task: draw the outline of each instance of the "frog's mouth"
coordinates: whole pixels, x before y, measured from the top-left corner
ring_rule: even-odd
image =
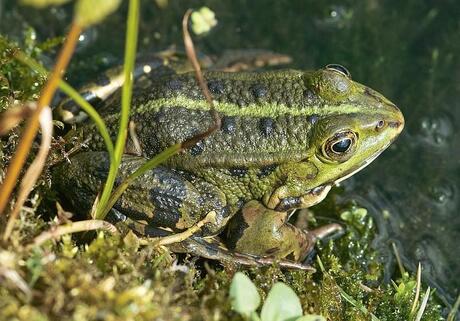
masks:
[[[349,173],[341,177],[332,183],[336,185],[350,177],[354,175],[366,167],[376,159],[383,151],[383,150],[374,155],[370,158],[367,159],[363,162],[356,168]],[[390,144],[384,148],[385,150],[389,145]]]

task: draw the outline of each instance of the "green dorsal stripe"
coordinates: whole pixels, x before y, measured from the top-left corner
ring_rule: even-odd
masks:
[[[256,104],[252,103],[242,107],[238,105],[224,102],[213,101],[217,111],[228,116],[269,117],[275,118],[282,115],[307,116],[317,114],[323,115],[340,113],[341,114],[364,113],[375,113],[375,110],[370,109],[366,109],[361,106],[344,103],[339,105],[331,106],[329,105],[297,107],[291,107],[284,104],[264,104],[266,103]],[[142,113],[156,111],[163,107],[182,107],[193,110],[209,110],[209,106],[205,100],[195,100],[181,95],[176,97],[155,99],[135,107],[135,112]]]

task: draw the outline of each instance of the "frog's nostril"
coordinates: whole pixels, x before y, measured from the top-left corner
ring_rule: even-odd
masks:
[[[402,121],[390,121],[392,122],[388,122],[388,127],[398,129],[398,132],[401,132],[404,126],[404,122]]]

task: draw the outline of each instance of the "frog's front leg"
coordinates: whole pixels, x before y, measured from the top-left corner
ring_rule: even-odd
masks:
[[[282,212],[266,208],[264,205],[257,201],[250,201],[232,218],[228,225],[226,232],[226,243],[228,247],[236,252],[242,253],[246,253],[263,257],[272,257],[280,259],[285,258],[298,262],[303,261],[312,250],[317,240],[343,229],[337,224],[330,224],[311,231],[302,230],[287,222],[289,216],[286,211]]]
[[[320,202],[326,197],[332,186],[331,184],[326,184],[319,186],[315,186],[314,183],[319,171],[315,165],[309,162],[305,162],[301,163],[286,163],[281,166],[280,171],[285,176],[282,184],[273,191],[266,194],[263,198],[263,202],[268,208],[277,210],[278,211],[286,211],[291,209],[306,208],[310,207]]]
[[[188,173],[159,166],[147,172],[133,182],[122,195],[113,208],[134,220],[146,223],[156,227],[168,228],[175,232],[179,232],[190,228],[207,216],[213,220],[204,225],[198,235],[205,236],[215,235],[219,233],[236,210],[227,204],[226,195],[215,186]],[[95,196],[106,179],[109,167],[109,158],[106,152],[83,152],[73,156],[70,163],[63,163],[53,170],[54,181],[69,200],[73,201],[75,208],[85,211],[89,211]],[[146,162],[145,158],[135,156],[125,155],[121,162],[117,179],[117,184]]]

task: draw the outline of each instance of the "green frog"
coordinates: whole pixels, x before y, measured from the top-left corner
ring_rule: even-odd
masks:
[[[206,223],[188,239],[178,245],[183,251],[225,260],[268,262],[272,259],[288,259],[299,263],[310,253],[316,240],[338,230],[338,225],[329,225],[313,231],[300,230],[288,222],[292,210],[308,208],[322,201],[333,186],[361,170],[377,157],[393,142],[403,129],[404,119],[400,110],[381,94],[353,80],[348,70],[339,65],[329,65],[324,68],[312,71],[292,70],[227,72],[218,70],[205,71],[204,76],[221,122],[220,128],[191,147],[144,174],[127,189],[112,209],[118,218],[126,219],[136,231],[149,236],[159,236],[182,232],[193,227],[206,217]],[[171,145],[185,141],[205,131],[213,125],[214,119],[193,72],[176,71],[164,57],[142,69],[150,74],[134,88],[129,136],[120,168],[117,184],[144,163]],[[60,191],[79,211],[88,212],[107,175],[109,164],[109,158],[102,139],[93,123],[86,122],[76,128],[76,135],[86,143],[86,149],[71,157],[71,161],[60,164],[53,171],[54,181]],[[103,99],[92,93],[86,95],[98,101],[99,108],[114,140],[117,132],[121,96],[119,91],[111,92]],[[210,248],[210,240],[218,237],[224,243]]]

